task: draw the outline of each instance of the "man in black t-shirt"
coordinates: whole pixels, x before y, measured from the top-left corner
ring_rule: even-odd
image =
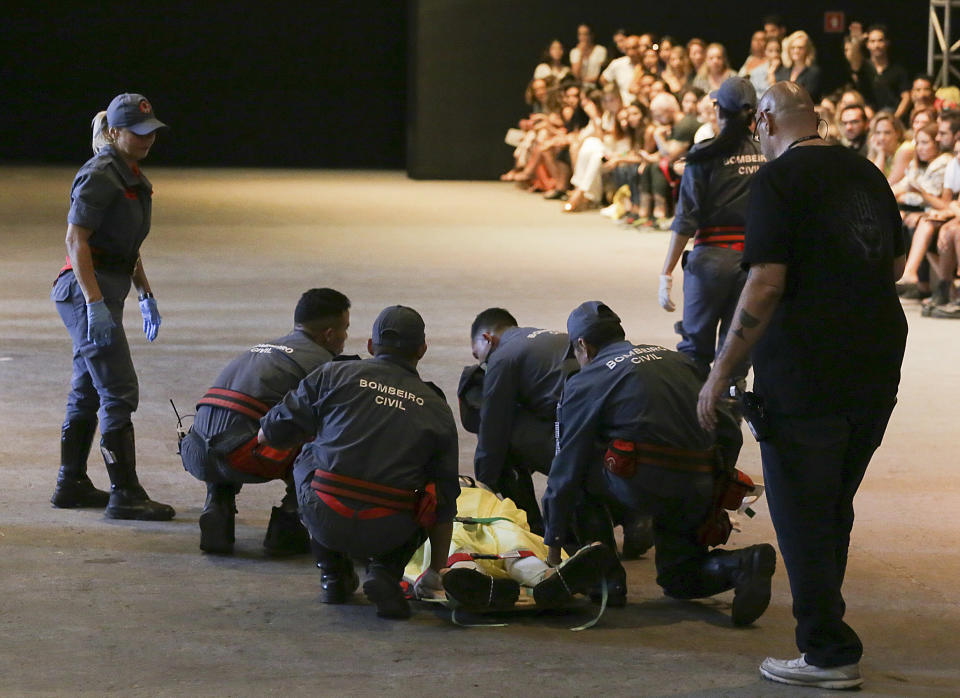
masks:
[[[894,198],[883,175],[864,158],[840,146],[828,146],[817,134],[817,116],[808,93],[795,83],[781,81],[764,94],[757,111],[757,132],[767,163],[753,178],[743,261],[750,272],[728,338],[701,393],[698,415],[704,427],[714,426],[716,405],[734,367],[750,353],[755,371],[754,388],[766,411],[758,430],[769,506],[793,594],[800,658],[789,661],[767,658],[759,669],[766,678],[784,683],[831,688],[853,687],[862,684],[858,666],[863,644],[843,619],[845,607],[841,592],[853,519],[853,498],[874,451],[879,445],[896,399],[907,329],[894,284],[905,263],[901,223]]]
[[[909,115],[911,83],[909,73],[901,65],[889,63],[889,41],[887,27],[878,24],[870,27],[867,34],[867,45],[870,55],[870,62],[874,70],[872,87],[873,99],[871,105],[874,109],[893,111],[901,121],[906,121]]]

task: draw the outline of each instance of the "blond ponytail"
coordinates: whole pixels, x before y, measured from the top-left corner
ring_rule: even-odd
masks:
[[[107,111],[100,111],[94,118],[92,122],[92,147],[94,154],[98,153],[106,146],[112,142],[108,136]]]

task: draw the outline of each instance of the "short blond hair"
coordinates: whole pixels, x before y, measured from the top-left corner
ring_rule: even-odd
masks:
[[[782,43],[781,61],[785,67],[791,68],[793,64],[790,54],[790,49],[793,43],[800,39],[805,39],[807,43],[807,53],[804,62],[806,66],[810,66],[815,60],[816,53],[814,45],[809,35],[804,30],[797,30],[785,38]]]

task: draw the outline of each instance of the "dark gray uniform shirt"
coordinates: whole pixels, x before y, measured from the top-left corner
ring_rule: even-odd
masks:
[[[332,360],[332,354],[314,341],[303,331],[295,330],[286,336],[256,345],[234,358],[220,373],[211,387],[228,389],[243,393],[272,407],[288,392],[296,387],[303,378],[320,366]],[[201,405],[197,410],[193,428],[200,436],[208,438],[231,428],[238,427],[254,436],[260,426],[256,420],[229,409],[213,406]]]
[[[693,236],[701,229],[736,228],[742,233],[746,218],[750,183],[753,176],[766,161],[760,150],[759,145],[750,139],[745,139],[737,152],[720,158],[688,163],[682,177],[676,213],[671,229],[680,235]],[[701,149],[703,144],[697,144],[693,150]]]
[[[501,336],[499,344],[489,357],[484,380],[479,432],[474,464],[477,479],[492,487],[496,485],[500,477],[508,451],[516,409],[523,409],[546,421],[553,421],[564,379],[577,366],[573,359],[568,359],[571,349],[568,334],[529,327],[507,329]]]
[[[423,488],[428,481],[437,482],[438,500],[437,522],[451,521],[456,512],[456,500],[459,495],[457,432],[452,413],[439,389],[421,379],[415,369],[385,354],[371,359],[328,363],[313,372],[268,413],[260,423],[267,440],[274,447],[287,448],[316,433],[316,438],[305,445],[294,466],[294,476],[298,484],[312,477],[317,468],[374,483],[411,491]]]
[[[542,500],[546,527],[545,544],[559,545],[565,542],[570,519],[584,492],[589,471],[602,468],[602,457],[610,441],[615,439],[658,444],[691,450],[707,450],[719,441],[726,463],[735,462],[743,438],[732,416],[721,409],[717,437],[701,428],[695,411],[702,383],[696,365],[683,354],[653,345],[635,345],[625,340],[606,345],[587,366],[567,380],[557,412],[559,424],[558,452],[551,466],[547,489]],[[618,486],[630,488],[636,481],[611,476]]]
[[[120,271],[131,275],[139,255],[139,248],[150,230],[152,203],[152,186],[139,169],[132,170],[111,146],[106,146],[78,171],[71,189],[71,205],[68,215],[68,222],[94,231],[88,240],[93,256],[95,269],[99,271]]]

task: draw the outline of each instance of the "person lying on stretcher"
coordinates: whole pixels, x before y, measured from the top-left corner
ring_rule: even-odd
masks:
[[[578,593],[586,593],[599,587],[612,555],[608,547],[598,542],[585,546],[553,569],[546,564],[547,550],[541,537],[530,532],[525,513],[509,499],[500,499],[493,493],[475,484],[472,479],[461,476],[461,494],[457,500],[457,511],[446,570],[440,575],[428,567],[431,554],[429,540],[416,552],[405,570],[404,579],[415,598],[423,600],[445,600],[448,604],[474,609],[502,609],[534,603],[542,608],[562,606]]]

